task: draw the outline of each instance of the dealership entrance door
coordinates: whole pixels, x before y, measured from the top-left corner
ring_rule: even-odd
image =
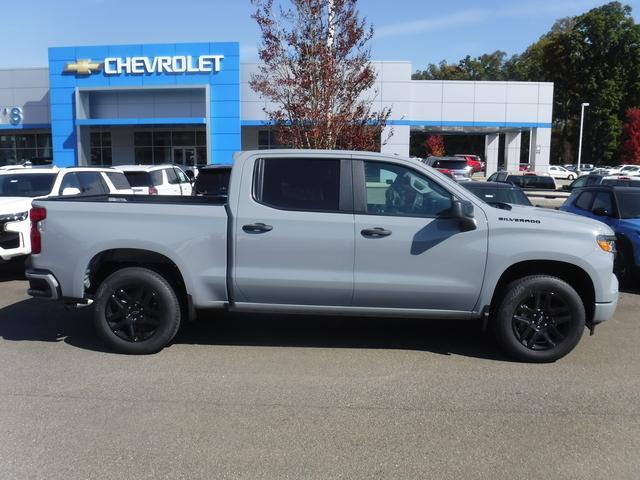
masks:
[[[204,162],[198,162],[197,155],[197,151],[195,146],[193,147],[173,147],[173,163],[190,167],[195,167],[199,164],[203,164],[206,163],[206,157]]]

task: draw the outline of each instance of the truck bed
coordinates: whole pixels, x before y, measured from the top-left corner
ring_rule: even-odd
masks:
[[[35,200],[32,205],[46,208],[46,218],[42,223],[42,251],[38,256],[38,261],[50,266],[58,275],[63,297],[80,298],[84,296],[85,282],[92,260],[99,255],[112,254],[116,251],[125,251],[128,256],[143,258],[149,251],[167,258],[182,274],[184,283],[193,298],[195,307],[214,307],[227,301],[226,279],[227,263],[227,222],[226,197],[204,197],[116,195],[54,197]]]

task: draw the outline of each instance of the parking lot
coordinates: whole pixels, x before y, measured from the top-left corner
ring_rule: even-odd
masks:
[[[172,346],[153,356],[125,356],[104,352],[91,329],[89,309],[67,312],[61,306],[27,298],[20,268],[4,266],[0,279],[0,360],[5,370],[0,379],[2,410],[0,417],[0,479],[50,478],[189,478],[637,478],[640,471],[640,354],[639,295],[624,292],[615,318],[583,341],[573,353],[553,365],[514,364],[499,354],[489,337],[467,323],[291,317],[230,316],[203,319],[182,329]]]

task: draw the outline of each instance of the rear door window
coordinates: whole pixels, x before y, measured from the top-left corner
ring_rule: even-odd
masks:
[[[604,192],[598,192],[595,196],[591,210],[593,211],[597,209],[603,209],[607,211],[611,214],[614,212],[614,208],[613,199],[610,193],[602,191]]]
[[[108,189],[99,172],[77,172],[76,174],[80,185],[81,195],[96,195],[108,193]]]
[[[168,183],[172,185],[176,185],[180,183],[179,179],[174,168],[169,168],[165,170],[167,177]]]
[[[140,171],[128,171],[124,173],[127,180],[131,187],[148,187],[153,185],[151,177],[148,172]]]
[[[256,164],[254,180],[254,196],[257,201],[271,207],[287,210],[316,211],[338,212],[340,201],[340,159],[276,158],[260,159]]]

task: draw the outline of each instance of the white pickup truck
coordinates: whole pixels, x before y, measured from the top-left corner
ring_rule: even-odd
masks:
[[[32,236],[36,244],[27,273],[31,296],[60,300],[68,304],[93,304],[95,325],[104,340],[115,350],[128,353],[152,353],[170,343],[183,320],[195,317],[197,309],[360,316],[468,319],[483,321],[492,329],[500,345],[512,356],[523,361],[546,362],[561,358],[575,347],[587,326],[591,328],[613,316],[618,297],[618,283],[613,273],[614,233],[603,223],[561,212],[530,207],[487,204],[456,183],[423,164],[395,156],[362,152],[274,150],[238,153],[231,174],[228,197],[166,197],[103,195],[91,197],[37,199],[31,212]]]

